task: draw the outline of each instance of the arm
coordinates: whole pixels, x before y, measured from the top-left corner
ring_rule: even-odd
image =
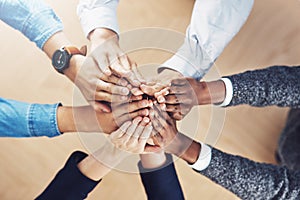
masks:
[[[121,124],[138,116],[148,116],[148,111],[149,101],[145,100],[132,102],[128,104],[126,103],[116,106],[114,113],[101,113],[97,112],[89,106],[73,107],[63,106],[59,103],[55,104],[45,104],[27,103],[8,99],[0,98],[0,137],[37,137],[42,136],[53,137],[61,135],[63,133],[80,131],[81,132],[101,132],[110,133],[116,130],[119,124]]]
[[[232,99],[229,106],[244,104],[261,107],[264,106],[276,105],[282,107],[288,107],[299,108],[300,104],[299,96],[300,94],[300,82],[299,78],[300,74],[300,67],[274,66],[260,70],[246,71],[246,72],[226,77],[231,80],[233,91]]]
[[[47,5],[42,1],[38,0],[21,0],[11,1],[5,0],[0,2],[0,19],[12,27],[18,30],[34,43],[41,49],[42,49],[47,40],[54,34],[58,32],[63,30],[63,26],[61,21],[58,17],[54,12],[52,8]]]
[[[141,87],[142,91],[150,95],[155,95],[160,103],[165,103],[164,93],[159,92],[169,85],[173,79],[181,77],[181,73],[185,77],[192,77],[195,79],[200,80],[208,71],[226,46],[239,31],[247,19],[251,11],[254,1],[254,0],[245,1],[233,0],[213,0],[209,1],[205,0],[196,0],[195,3],[192,14],[191,22],[186,32],[186,37],[184,42],[175,55],[165,62],[158,70],[159,74],[157,79],[159,83],[153,86],[143,85]],[[184,116],[176,114],[174,119],[180,119]]]
[[[281,167],[268,164],[256,163],[245,158],[224,153],[216,149],[212,149],[208,146],[204,144],[200,144],[188,137],[178,132],[175,124],[171,120],[166,113],[162,112],[163,119],[160,117],[156,117],[156,122],[151,113],[150,116],[155,130],[157,130],[160,126],[160,135],[162,139],[158,141],[163,148],[168,152],[176,155],[187,162],[192,168],[243,199],[293,199],[299,196],[300,192],[300,171],[291,171],[284,167]]]
[[[192,14],[191,22],[186,32],[186,38],[183,45],[173,57],[163,64],[161,70],[165,67],[175,70],[187,77],[192,77],[197,79],[201,79],[211,67],[226,46],[239,31],[247,19],[251,11],[254,0],[245,1],[233,0],[214,0],[210,1],[202,0],[196,0],[195,3]]]
[[[147,199],[156,199],[177,200],[184,199],[183,192],[178,179],[175,167],[173,161],[171,154],[164,154],[162,151],[161,153],[147,154],[141,154],[141,162],[138,163],[138,165],[142,182],[147,195]]]
[[[76,152],[72,154],[63,168],[58,173],[47,187],[36,199],[70,199],[74,200],[81,199],[85,199],[107,173],[108,173],[127,156],[129,155],[128,152],[122,151],[114,146],[110,142],[106,142],[104,146],[89,156],[81,152]],[[145,123],[145,118],[138,117],[133,120],[133,122],[126,122],[116,131],[109,136],[112,141],[126,145],[130,143],[136,145],[132,145],[127,150],[130,152],[140,153],[144,151],[146,142],[150,135],[152,128]]]
[[[81,0],[78,6],[77,13],[79,17],[84,32],[87,37],[91,42],[91,55],[95,61],[99,70],[104,74],[108,76],[115,74],[119,76],[124,77],[129,82],[137,89],[132,91],[136,91],[140,84],[141,80],[138,74],[133,72],[136,68],[135,63],[129,59],[119,46],[118,28],[117,15],[116,11],[119,0],[98,0],[94,1],[88,0]],[[107,100],[100,97],[98,100],[102,100],[107,101]],[[105,82],[111,82],[106,80],[101,80]],[[107,95],[112,92],[107,91]],[[103,90],[104,86],[99,87]],[[139,93],[133,92],[134,95]]]

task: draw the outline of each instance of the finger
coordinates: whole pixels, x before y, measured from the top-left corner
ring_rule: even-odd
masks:
[[[127,130],[131,124],[131,123],[132,122],[128,121],[126,122],[117,130],[111,133],[109,137],[112,140],[110,141],[114,141],[114,140],[122,137],[127,131]]]
[[[143,130],[138,141],[138,146],[139,152],[143,152],[145,149],[146,144],[148,139],[149,139],[150,136],[153,128],[151,124],[150,124],[146,126]]]
[[[165,117],[168,117],[168,114],[167,116],[163,114],[165,113],[164,112],[160,110],[156,105],[155,108],[154,108],[156,112],[155,113],[155,117],[157,121],[158,119],[158,121],[163,128],[166,129],[168,128],[168,124],[166,120],[168,119]]]
[[[168,104],[179,104],[179,98],[178,100],[177,95],[171,94],[169,95],[168,95],[165,97],[166,101],[165,103]]]
[[[154,85],[142,84],[140,87],[142,91],[143,92],[151,96],[154,96],[154,92],[155,93],[160,91],[165,87],[161,84],[158,83]]]
[[[132,66],[132,70],[135,76],[140,83],[145,83],[146,81],[139,71],[136,63],[133,63]]]
[[[93,53],[92,56],[94,60],[97,64],[100,69],[106,76],[110,76],[112,73],[110,69],[109,68],[109,61],[106,54],[102,54],[104,53],[99,51],[101,49],[97,48]]]
[[[164,150],[159,146],[146,145],[145,148],[144,152],[147,153],[154,153]]]
[[[117,103],[113,105],[114,111],[116,115],[116,116],[120,116],[126,113],[130,113],[141,109],[149,107],[150,103],[151,102],[145,99],[143,100],[130,102],[126,102],[122,104],[117,104]]]
[[[137,96],[131,95],[129,100],[132,101],[138,101],[143,99],[143,96],[141,95]]]
[[[141,134],[139,136],[139,141],[141,141],[145,142],[144,146],[151,135],[153,128],[152,124],[148,122],[150,122],[150,121],[149,117],[148,120],[143,120],[144,125],[140,125],[143,126],[143,130]]]
[[[155,93],[154,96],[156,98],[159,96],[165,96],[169,94],[169,87],[166,87],[164,88],[160,91]]]
[[[129,127],[126,132],[122,137],[123,138],[120,138],[122,143],[124,144],[122,145],[126,146],[127,143],[134,133],[138,125],[142,119],[142,117],[139,117],[135,118],[132,122],[132,123]]]
[[[130,70],[126,70],[122,65],[117,54],[110,54],[108,57],[108,59],[110,66],[111,71],[115,74],[121,77],[124,77],[129,71]]]
[[[166,111],[169,112],[175,112],[173,113],[177,112],[180,112],[181,110],[181,105],[179,104],[167,104],[166,107]]]
[[[175,79],[171,81],[171,85],[178,86],[182,86],[187,84],[188,82],[186,78],[178,78],[180,79]]]
[[[134,96],[139,96],[145,94],[138,88],[133,88],[132,87],[131,92]]]
[[[128,82],[124,79],[119,77],[114,74],[113,74],[109,76],[104,75],[106,74],[102,74],[100,78],[102,80],[106,82],[116,84],[114,85],[127,86],[128,84]]]
[[[127,55],[123,53],[124,54],[119,55],[119,60],[121,64],[126,71],[130,71],[131,69],[131,63]]]
[[[163,130],[163,126],[161,125],[159,121],[156,117],[157,115],[156,116],[155,111],[151,110],[153,111],[150,111],[150,113],[149,117],[150,117],[153,128],[159,133],[160,132]]]
[[[127,121],[131,121],[133,119],[139,116],[144,117],[144,116],[148,116],[149,114],[149,110],[147,109],[141,109],[143,110],[139,110],[131,113],[126,113],[123,115],[117,118],[116,121],[119,124],[121,124]]]
[[[112,102],[123,102],[127,100],[128,100],[129,97],[127,96],[112,94],[109,93],[104,91],[97,91],[95,94],[95,100],[98,101]]]
[[[112,94],[127,95],[128,95],[130,91],[129,91],[127,87],[124,87],[120,86],[107,82],[101,81],[103,80],[98,80],[97,87],[97,91],[104,91],[108,92]]]
[[[186,91],[190,91],[190,87],[186,86],[174,86],[172,85],[169,90],[170,94],[184,94],[188,92]]]
[[[175,112],[173,113],[169,113],[171,117],[175,120],[182,120],[184,116],[179,112]]]

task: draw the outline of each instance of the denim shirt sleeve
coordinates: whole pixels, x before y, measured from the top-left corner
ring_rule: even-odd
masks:
[[[60,19],[55,13],[52,8],[47,5],[41,0],[2,0],[0,3],[0,19],[7,24],[15,29],[20,31],[24,35],[31,41],[35,43],[40,49],[42,49],[46,41],[53,35],[58,32],[63,30],[63,25]]]
[[[58,128],[57,121],[57,108],[61,104],[31,104],[8,99],[0,98],[0,137],[32,137],[43,136],[52,137],[57,136],[61,134]]]

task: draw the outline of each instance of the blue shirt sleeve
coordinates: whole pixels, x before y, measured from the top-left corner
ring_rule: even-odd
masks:
[[[58,128],[57,121],[57,108],[61,104],[31,104],[8,99],[0,98],[0,137],[32,137],[43,136],[52,137],[57,136],[61,134]]]
[[[146,192],[147,196],[149,200],[158,200],[162,199],[167,200],[183,200],[184,198],[183,192],[178,179],[174,164],[172,158],[171,154],[166,154],[167,158],[167,159],[166,163],[162,166],[156,169],[144,169],[140,161],[138,164],[141,179]]]
[[[31,41],[35,43],[40,49],[42,49],[46,41],[53,35],[58,32],[63,30],[63,25],[60,19],[55,13],[52,8],[45,4],[45,2],[41,0],[2,0],[0,3],[0,19],[7,24],[15,29],[20,31],[24,35]]]

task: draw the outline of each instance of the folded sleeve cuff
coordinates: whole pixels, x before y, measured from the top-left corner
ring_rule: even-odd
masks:
[[[225,88],[226,92],[224,101],[220,104],[216,104],[217,106],[224,107],[229,105],[232,100],[233,96],[233,86],[231,80],[228,78],[221,78],[221,79],[224,83],[225,84]]]
[[[187,60],[180,56],[175,54],[175,55],[165,62],[162,66],[158,68],[158,72],[161,72],[163,69],[167,68],[178,71],[179,72],[185,77],[192,77],[198,80],[200,80],[205,74],[205,72],[195,68],[192,64],[187,61]]]
[[[30,134],[30,136],[41,136],[54,137],[60,135],[61,135],[61,133],[58,128],[57,115],[57,110],[60,105],[62,104],[58,103],[56,104],[31,104],[28,111],[28,126]]]
[[[110,8],[106,7],[100,7],[96,8],[90,9],[86,8],[83,8],[86,10],[80,11],[77,12],[80,13],[80,20],[85,36],[88,37],[89,33],[95,29],[98,28],[106,28],[111,30],[118,34],[119,34],[119,29],[116,15],[116,11]],[[82,8],[77,8],[80,9]]]
[[[211,159],[212,155],[211,150],[212,152],[211,147],[201,142],[200,141],[201,146],[201,150],[199,156],[197,160],[194,164],[190,165],[189,166],[195,170],[197,171],[201,171],[207,168],[209,165],[211,161]]]

